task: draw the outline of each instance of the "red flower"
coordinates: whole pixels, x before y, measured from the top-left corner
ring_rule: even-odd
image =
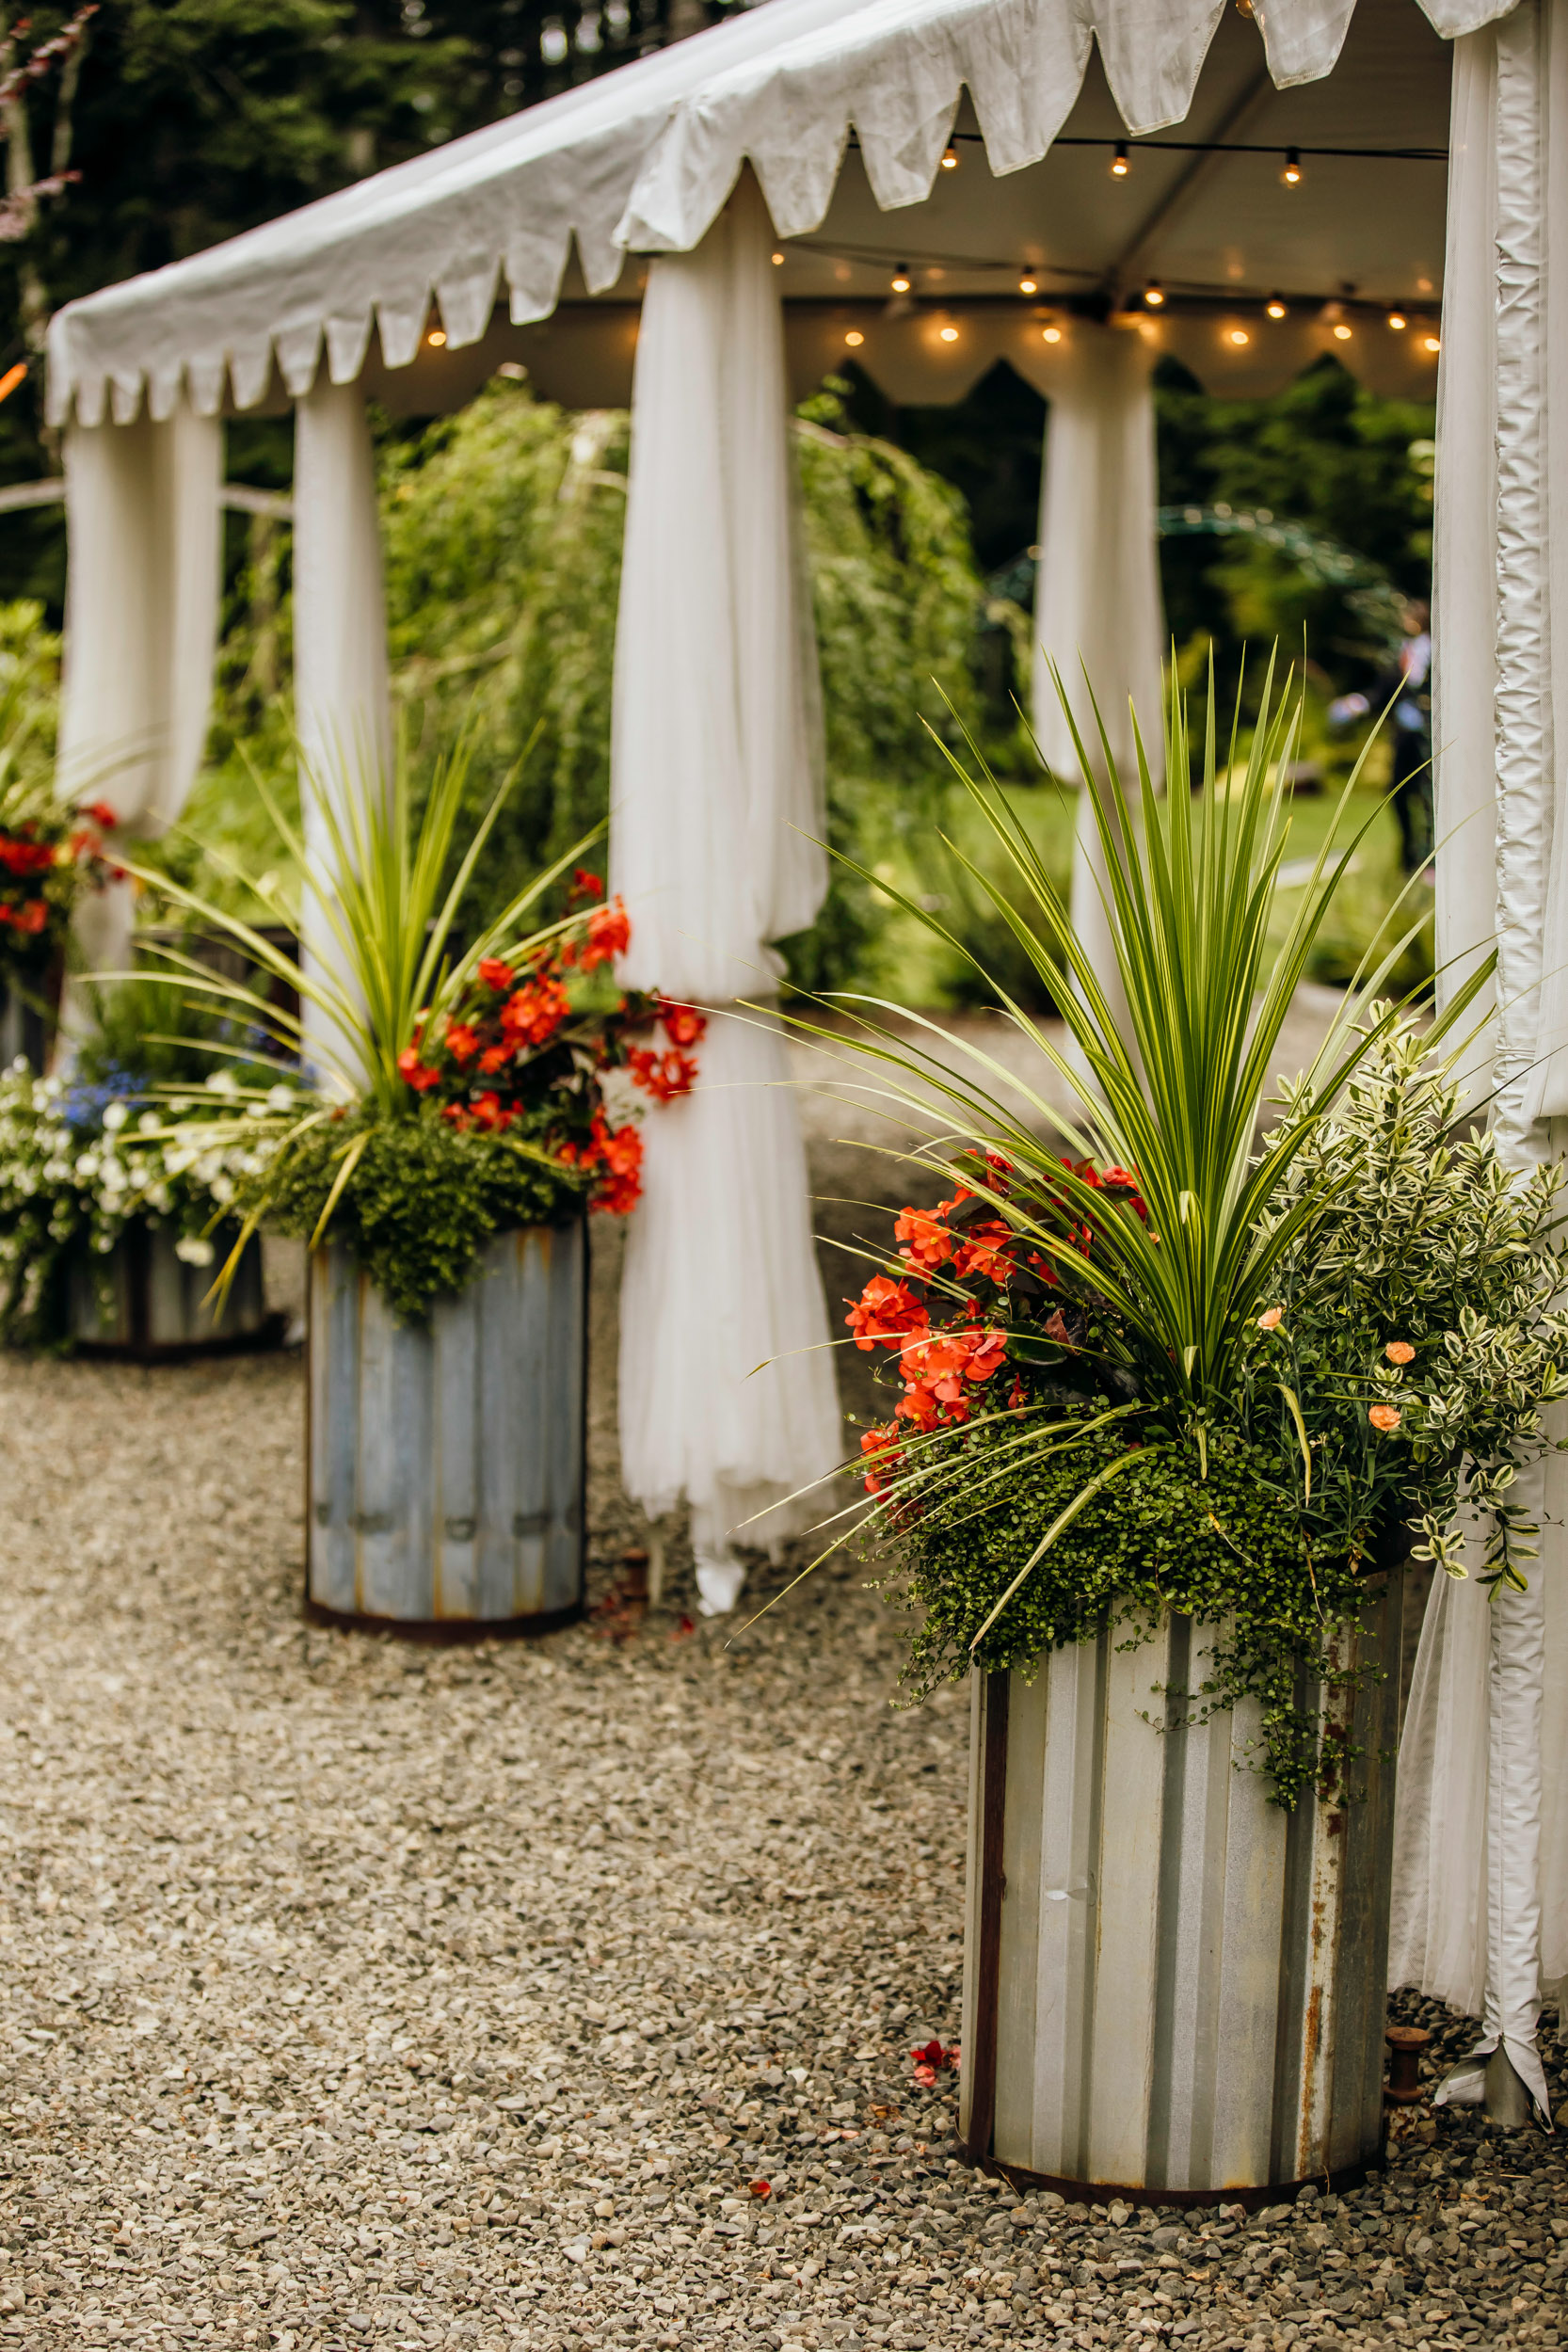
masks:
[[[640,1173],[643,1154],[642,1137],[637,1127],[629,1123],[611,1133],[601,1114],[595,1121],[600,1133],[601,1158],[614,1176],[624,1177],[637,1176]]]
[[[978,1345],[971,1353],[966,1368],[966,1377],[972,1383],[979,1383],[988,1379],[1001,1365],[1005,1358],[1006,1347],[1005,1334],[998,1330],[982,1335]]]
[[[48,912],[46,903],[41,900],[33,900],[25,903],[14,919],[16,927],[25,935],[38,935],[46,926]]]
[[[515,974],[512,967],[500,958],[488,957],[480,959],[477,968],[479,978],[484,984],[496,993],[503,993],[511,986]]]
[[[859,1446],[863,1455],[876,1456],[876,1460],[867,1466],[864,1475],[864,1489],[872,1496],[885,1492],[884,1474],[896,1475],[902,1464],[902,1456],[892,1449],[899,1435],[896,1420],[882,1427],[870,1429],[862,1433]]]
[[[905,1393],[895,1409],[895,1417],[908,1420],[914,1427],[923,1432],[936,1428],[943,1417],[934,1392],[921,1383],[914,1382],[907,1384]],[[968,1417],[967,1407],[963,1412],[951,1417],[961,1419]]]
[[[697,1075],[698,1065],[694,1059],[672,1048],[662,1056],[655,1051],[633,1048],[628,1053],[628,1063],[633,1081],[660,1102],[665,1103],[689,1093]]]
[[[944,2046],[936,2039],[911,2053],[916,2079],[926,2088],[934,2088],[938,2072],[950,2068],[957,2072],[961,2055],[958,2045]]]
[[[641,1193],[642,1138],[636,1127],[629,1123],[612,1133],[600,1110],[593,1115],[588,1142],[581,1145],[567,1142],[558,1146],[558,1155],[564,1164],[586,1169],[602,1168],[605,1172],[593,1195],[592,1207],[616,1214],[626,1214],[638,1203]]]
[[[508,998],[500,1011],[503,1040],[514,1050],[522,1046],[542,1047],[552,1038],[570,1012],[569,1001],[560,982],[547,977],[526,982]]]
[[[481,1074],[490,1075],[502,1068],[511,1057],[513,1048],[504,1045],[496,1045],[486,1049],[479,1058],[478,1067]]]
[[[962,1281],[974,1272],[997,1286],[1004,1284],[1013,1272],[1013,1261],[1008,1250],[1012,1238],[1009,1228],[999,1222],[975,1226],[954,1251],[952,1263],[954,1275]]]
[[[104,831],[117,828],[119,821],[118,813],[106,801],[99,800],[85,807],[80,812]]]
[[[697,1007],[661,998],[658,1003],[657,1016],[673,1046],[680,1048],[689,1048],[700,1042],[707,1028],[707,1018]]]
[[[596,873],[584,869],[577,869],[572,875],[571,896],[575,898],[585,897],[597,899],[602,896],[604,888],[603,882]]]
[[[607,906],[597,908],[587,917],[585,943],[578,951],[576,959],[586,973],[625,952],[631,938],[631,925],[622,902],[618,896]]]
[[[447,1028],[444,1040],[447,1049],[461,1067],[466,1065],[479,1050],[479,1037],[472,1028],[464,1023],[452,1023]]]
[[[1101,1189],[1116,1196],[1126,1196],[1128,1204],[1141,1219],[1146,1222],[1147,1216],[1146,1205],[1138,1189],[1138,1179],[1135,1174],[1120,1167],[1112,1167],[1103,1172],[1099,1179]]]
[[[19,877],[49,870],[56,862],[56,854],[53,846],[21,835],[0,835],[0,866]]]
[[[905,1285],[880,1274],[872,1277],[844,1320],[856,1334],[856,1345],[860,1352],[870,1352],[876,1342],[891,1347],[902,1346],[904,1335],[926,1332],[929,1320],[925,1306]]]
[[[412,1046],[405,1048],[398,1057],[397,1065],[400,1074],[416,1092],[424,1092],[439,1083],[440,1073],[421,1064],[416,1048]]]
[[[933,1213],[906,1207],[901,1213],[894,1227],[895,1238],[902,1245],[899,1255],[911,1265],[929,1272],[940,1267],[953,1252],[954,1239],[945,1226],[943,1219],[948,1204],[943,1203]]]

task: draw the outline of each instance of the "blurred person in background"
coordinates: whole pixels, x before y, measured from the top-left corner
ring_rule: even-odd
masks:
[[[1401,614],[1402,641],[1394,658],[1379,675],[1367,694],[1353,693],[1338,697],[1330,707],[1330,721],[1340,726],[1386,710],[1391,729],[1392,763],[1390,793],[1400,829],[1402,865],[1406,875],[1420,872],[1430,866],[1433,853],[1430,606],[1422,600],[1411,600]]]

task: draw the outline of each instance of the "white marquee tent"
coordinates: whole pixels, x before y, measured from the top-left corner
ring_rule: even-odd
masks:
[[[788,484],[786,406],[848,351],[898,398],[954,398],[1002,356],[1050,400],[1037,626],[1049,652],[1152,705],[1160,651],[1149,366],[1171,350],[1214,390],[1267,391],[1330,349],[1378,390],[1439,391],[1436,657],[1440,961],[1499,942],[1490,1054],[1497,1123],[1518,1164],[1554,1150],[1568,1106],[1568,827],[1555,824],[1568,747],[1568,262],[1549,223],[1568,217],[1568,0],[770,0],[737,20],[183,263],[70,306],[52,326],[50,411],[67,428],[70,570],[63,772],[103,775],[127,823],[154,830],[176,815],[199,762],[213,659],[223,415],[295,404],[296,707],[308,746],[382,736],[388,683],[366,396],[412,412],[454,408],[508,360],[568,405],[632,401],[634,431],[615,688],[613,878],[633,911],[635,976],[720,1008],[768,989],[771,948],[817,905],[815,672],[796,584]],[[623,1296],[623,1450],[629,1485],[656,1512],[687,1494],[710,1597],[733,1596],[728,1530],[828,1465],[840,1443],[800,1142],[776,1032],[717,1020],[697,1096],[653,1128]],[[1545,1557],[1528,1595],[1488,1604],[1469,1584],[1443,1585],[1428,1612],[1403,1756],[1393,1975],[1476,2011],[1544,2106],[1534,2032],[1544,1981],[1568,1977],[1568,1544],[1552,1472]],[[1060,756],[1059,722],[1041,700],[1045,748]]]

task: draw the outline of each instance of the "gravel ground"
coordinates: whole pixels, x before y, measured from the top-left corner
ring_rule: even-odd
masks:
[[[893,1713],[890,1631],[851,1574],[817,1583],[731,1645],[668,1610],[619,1640],[611,1615],[536,1644],[433,1652],[302,1627],[297,1614],[298,1366],[277,1359],[150,1374],[118,1368],[1,1365],[6,1538],[0,1584],[8,2143],[0,2163],[0,2329],[33,2347],[202,2344],[276,2346],[1126,2344],[1166,2332],[1193,2346],[1394,2339],[1411,2344],[1558,2342],[1568,2204],[1563,2159],[1542,2135],[1491,2136],[1470,2117],[1416,2118],[1384,2183],[1262,2216],[1094,2214],[984,2182],[952,2154],[951,2097],[913,2082],[911,2046],[956,2037],[966,1727],[963,1702]]]
[[[300,1373],[296,1358],[155,1370],[0,1359],[0,1796],[6,2141],[0,2152],[0,2334],[33,2348],[146,2345],[567,2347],[1122,2345],[1166,2336],[1205,2351],[1294,2343],[1557,2344],[1561,2314],[1568,2171],[1544,2135],[1494,2136],[1469,2115],[1401,2115],[1389,2172],[1362,2193],[1262,2215],[1089,2212],[978,2177],[953,2152],[952,2074],[916,2083],[911,2048],[957,2039],[967,1707],[956,1693],[916,1714],[894,1711],[894,1633],[853,1569],[823,1574],[750,1631],[691,1625],[679,1552],[668,1607],[637,1624],[616,1608],[539,1643],[429,1651],[300,1624]],[[639,1529],[614,1476],[614,1246],[596,1260],[591,1516],[600,1602]],[[1401,2013],[1439,2028],[1428,2070],[1467,2042],[1465,2023],[1406,2001]]]

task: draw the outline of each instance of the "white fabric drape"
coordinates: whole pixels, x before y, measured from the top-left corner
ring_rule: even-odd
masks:
[[[1449,253],[1439,431],[1436,621],[1440,961],[1448,977],[1484,935],[1479,836],[1494,842],[1492,918],[1499,950],[1490,1090],[1504,1156],[1520,1170],[1561,1147],[1548,1125],[1560,1081],[1538,1060],[1552,997],[1552,864],[1561,850],[1559,700],[1568,682],[1568,598],[1552,599],[1545,547],[1562,539],[1568,415],[1550,365],[1551,193],[1568,170],[1568,4],[1528,0],[1494,31],[1476,35],[1456,52]],[[1568,1481],[1555,1458],[1530,1472],[1544,1531],[1526,1593],[1484,1594],[1438,1580],[1423,1631],[1400,1763],[1390,1974],[1484,2016],[1476,2062],[1454,2078],[1449,2096],[1480,2097],[1480,2060],[1500,2043],[1544,2112],[1546,2087],[1533,2039],[1544,1982],[1568,1970],[1568,1819],[1559,1787],[1568,1768],[1568,1719],[1551,1687],[1568,1671]],[[1492,437],[1478,446],[1476,425],[1490,414]]]
[[[1049,406],[1041,498],[1032,700],[1035,734],[1048,767],[1070,789],[1080,776],[1079,757],[1050,668],[1054,663],[1096,774],[1104,775],[1095,716],[1096,704],[1123,787],[1136,799],[1138,774],[1132,708],[1155,787],[1163,781],[1161,669],[1163,625],[1154,517],[1158,502],[1154,412],[1149,357],[1136,333],[1079,323]],[[1126,1007],[1116,972],[1103,850],[1093,814],[1080,787],[1072,886],[1072,918],[1113,1011],[1125,1019]]]
[[[304,969],[329,968],[341,958],[320,913],[332,883],[334,851],[320,811],[320,794],[330,792],[340,808],[348,792],[380,790],[392,750],[384,585],[374,456],[363,395],[356,385],[335,386],[323,379],[296,407],[294,601],[296,717],[301,765],[301,799],[308,868],[301,912],[301,948]],[[320,1009],[305,1002],[306,1037],[320,1048],[326,1069],[347,1057],[347,1047]]]
[[[769,259],[772,229],[754,184],[744,179],[700,249],[651,264],[637,356],[628,504],[614,679],[611,875],[633,920],[623,980],[715,1008],[771,994],[778,964],[768,944],[808,924],[824,893],[816,672],[792,509],[779,302]],[[718,1012],[700,1050],[701,1079],[692,1098],[651,1113],[645,1126],[645,1200],[632,1220],[622,1302],[620,1405],[623,1474],[630,1491],[656,1516],[683,1491],[691,1501],[705,1602],[730,1607],[741,1581],[726,1539],[742,1519],[826,1473],[840,1455],[840,1425],[824,1298],[811,1242],[803,1146],[779,1034],[764,1021]],[[776,1514],[746,1540],[775,1541],[798,1512]]]
[[[210,705],[220,583],[222,426],[182,405],[163,423],[70,430],[66,438],[68,585],[56,788],[67,801],[102,800],[114,808],[126,834],[157,835],[177,819],[202,760]],[[124,965],[133,918],[131,888],[120,885],[87,902],[78,926],[88,962],[101,970]]]

